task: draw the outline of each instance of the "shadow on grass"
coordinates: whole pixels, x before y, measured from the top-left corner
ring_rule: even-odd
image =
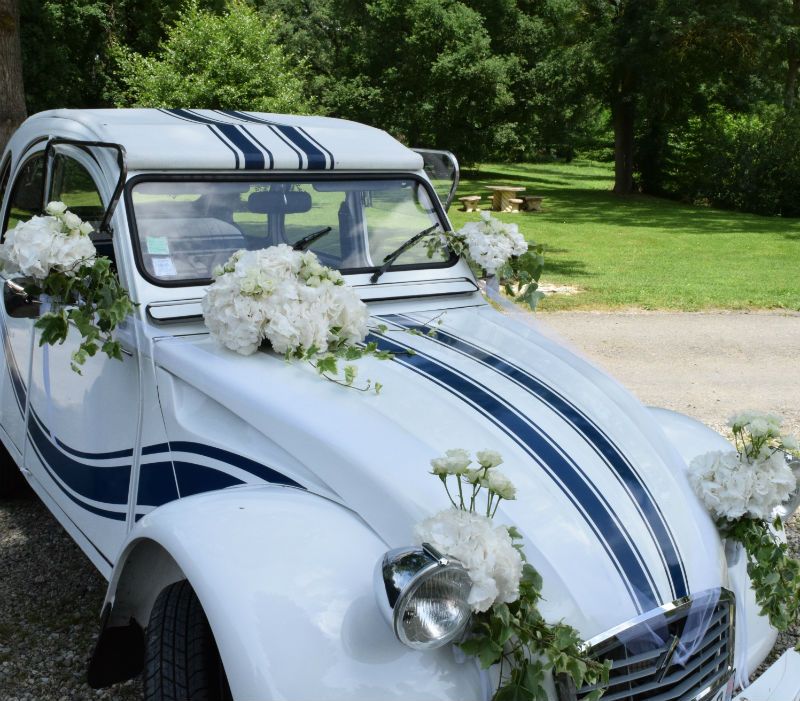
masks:
[[[691,205],[656,197],[638,194],[623,196],[605,190],[568,186],[578,180],[601,180],[602,177],[570,173],[569,178],[525,177],[512,177],[500,171],[481,171],[479,179],[467,179],[457,195],[475,194],[487,197],[486,187],[499,179],[508,184],[526,187],[530,192],[545,197],[542,211],[534,216],[560,218],[572,224],[598,223],[621,228],[644,228],[665,229],[676,233],[705,235],[712,234],[750,233],[778,234],[791,241],[800,241],[800,220],[755,215]]]

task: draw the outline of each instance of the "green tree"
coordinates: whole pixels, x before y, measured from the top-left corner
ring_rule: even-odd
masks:
[[[147,56],[122,46],[118,50],[120,88],[115,91],[114,100],[117,106],[173,107],[184,106],[218,109],[242,109],[279,112],[305,112],[309,107],[302,77],[306,67],[276,41],[276,21],[262,16],[254,9],[241,0],[229,0],[221,16],[202,9],[196,0],[191,0],[178,15],[156,54]]]
[[[0,0],[0,75],[2,79],[0,86],[0,153],[16,127],[24,120],[26,115],[24,98],[19,29],[19,9],[16,0]]]

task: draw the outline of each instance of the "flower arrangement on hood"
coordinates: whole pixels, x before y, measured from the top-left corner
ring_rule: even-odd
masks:
[[[80,373],[80,366],[100,350],[110,357],[122,360],[120,344],[112,338],[112,331],[133,311],[134,306],[127,293],[122,287],[109,259],[98,255],[90,236],[94,228],[68,209],[62,201],[52,201],[46,205],[46,216],[35,216],[6,232],[0,248],[0,266],[8,273],[20,273],[26,293],[33,299],[41,298],[44,312],[34,325],[41,330],[40,345],[62,343],[66,340],[72,322],[82,339],[78,348],[72,355],[72,369]]]
[[[290,246],[283,244],[253,251],[239,250],[225,264],[214,271],[214,280],[202,301],[203,316],[209,331],[224,346],[243,355],[254,354],[264,342],[288,360],[301,359],[309,361],[325,378],[337,381],[339,359],[355,360],[365,355],[386,358],[392,355],[378,350],[375,343],[362,344],[368,332],[368,314],[366,306],[352,289],[346,286],[340,273],[321,264],[314,253],[293,250]],[[357,370],[353,364],[344,366],[344,385],[353,386]],[[369,379],[363,389],[370,389],[373,385]],[[380,391],[380,383],[374,383],[374,389]]]
[[[727,421],[734,437],[734,449],[729,451],[715,451],[696,456],[689,465],[689,481],[724,537],[741,543],[748,555],[747,567],[757,601],[773,626],[784,631],[800,616],[800,564],[789,556],[787,546],[775,536],[783,528],[781,507],[797,497],[798,488],[795,471],[800,471],[800,462],[791,459],[799,455],[797,438],[781,431],[782,419],[774,414],[741,411]]]
[[[466,223],[459,231],[433,234],[428,244],[428,254],[431,258],[437,251],[446,248],[465,258],[480,278],[493,277],[515,301],[526,303],[533,310],[543,295],[538,290],[538,284],[544,265],[544,246],[535,244],[529,244],[520,232],[516,224],[503,222],[484,210],[479,221]]]
[[[552,625],[545,621],[538,609],[542,585],[541,577],[534,567],[526,561],[520,533],[514,528],[494,522],[501,501],[516,499],[516,489],[512,481],[497,468],[504,462],[502,456],[494,450],[477,451],[474,459],[465,449],[450,449],[442,456],[431,461],[432,473],[442,481],[451,506],[420,522],[414,530],[417,542],[430,544],[438,551],[460,562],[470,576],[472,584],[468,600],[473,612],[466,639],[457,644],[465,654],[476,656],[484,669],[499,663],[499,684],[492,700],[512,699],[545,701],[549,698],[545,685],[546,674],[564,674],[570,676],[578,689],[585,684],[601,686],[608,681],[610,665],[590,658],[583,650],[580,636],[575,629],[561,622]],[[599,687],[584,697],[587,701],[599,699],[603,692]]]

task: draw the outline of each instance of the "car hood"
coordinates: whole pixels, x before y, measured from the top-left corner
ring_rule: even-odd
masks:
[[[646,409],[615,381],[532,326],[518,323],[486,306],[436,312],[391,314],[374,317],[373,324],[385,326],[371,338],[397,354],[392,361],[360,360],[358,382],[368,379],[382,383],[382,393],[353,391],[323,380],[306,363],[288,363],[269,351],[243,357],[227,351],[206,335],[158,342],[153,353],[158,366],[213,399],[279,445],[358,514],[392,547],[411,543],[415,523],[448,505],[441,483],[430,475],[430,461],[449,448],[494,449],[504,456],[503,470],[517,486],[517,500],[503,503],[497,517],[521,530],[528,558],[544,577],[545,614],[552,619],[566,619],[588,639],[629,618],[695,592],[723,585],[719,542],[715,528],[686,483],[685,465]]]

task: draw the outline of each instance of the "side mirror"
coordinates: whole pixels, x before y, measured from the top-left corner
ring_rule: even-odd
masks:
[[[423,157],[425,172],[430,180],[445,210],[448,210],[454,198],[458,186],[460,175],[459,165],[455,155],[448,151],[427,149],[412,149]]]
[[[5,309],[9,317],[16,318],[29,318],[34,319],[39,317],[40,311],[40,301],[31,297],[26,291],[23,285],[14,280],[6,280],[3,292]]]

